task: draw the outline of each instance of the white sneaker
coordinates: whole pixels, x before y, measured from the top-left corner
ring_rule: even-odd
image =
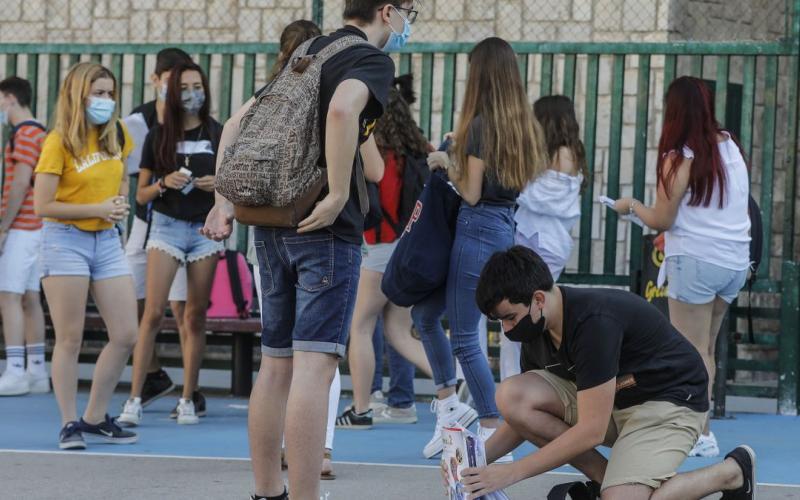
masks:
[[[0,396],[16,396],[28,394],[30,391],[30,386],[29,381],[24,372],[20,373],[5,371],[0,378]]]
[[[116,419],[117,424],[123,427],[134,427],[139,425],[142,419],[142,406],[140,397],[128,399],[125,403],[121,414]]]
[[[711,431],[708,436],[701,434],[693,449],[690,451],[689,456],[694,457],[700,457],[711,458],[719,456],[720,452],[716,438]]]
[[[384,408],[388,407],[386,402],[385,397],[382,391],[378,390],[373,392],[370,396],[369,404],[369,408],[376,412]]]
[[[415,424],[418,420],[415,404],[408,408],[402,408],[390,407],[388,405],[374,412],[373,419],[374,423],[389,424]]]
[[[177,423],[181,425],[193,425],[199,423],[199,417],[196,415],[194,402],[190,399],[186,399],[180,398],[177,409],[178,411]]]
[[[494,428],[485,428],[479,425],[477,435],[482,439],[484,443],[495,433],[496,429]],[[504,456],[499,458],[492,463],[496,464],[508,464],[513,463],[514,459],[512,453],[510,452]]]
[[[437,414],[436,427],[432,438],[426,445],[423,450],[423,455],[429,459],[434,457],[442,452],[443,446],[441,435],[441,431],[442,427],[453,426],[457,425],[461,427],[466,428],[476,421],[478,417],[477,413],[473,408],[458,401],[456,398],[441,401],[434,399],[431,404],[431,411]]]
[[[30,388],[30,393],[35,394],[42,394],[49,393],[51,389],[49,377],[46,372],[40,375],[29,372],[25,372],[28,379]]]

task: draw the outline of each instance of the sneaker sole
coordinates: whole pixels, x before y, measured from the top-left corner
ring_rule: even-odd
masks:
[[[176,422],[180,425],[195,425],[199,424],[199,419],[198,417],[192,418],[182,418],[178,417]]]
[[[151,398],[146,401],[142,401],[142,407],[144,408],[151,404],[157,400],[167,395],[174,390],[177,386],[173,383],[169,388],[157,394]]]
[[[51,392],[50,386],[48,385],[46,389],[44,388],[32,388],[29,393],[32,394],[47,394]]]
[[[59,449],[64,450],[82,450],[86,449],[86,442],[70,442],[68,443],[59,443]]]
[[[335,427],[336,429],[347,430],[352,430],[361,431],[368,430],[372,429],[373,425],[348,425],[344,426],[336,425]]]
[[[92,434],[84,432],[84,440],[88,443],[96,443],[119,444],[135,444],[138,440],[138,436],[136,436],[125,438],[115,438],[111,437]]]
[[[419,421],[417,417],[408,417],[404,418],[380,419],[375,419],[374,422],[376,424],[415,424]]]
[[[9,397],[26,395],[30,393],[31,392],[28,388],[27,390],[21,391],[13,391],[0,393],[0,397]]]

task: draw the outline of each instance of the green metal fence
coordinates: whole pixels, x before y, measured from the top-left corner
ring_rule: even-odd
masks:
[[[625,194],[652,200],[653,158],[666,84],[683,73],[707,78],[716,90],[716,107],[721,122],[739,133],[743,147],[753,160],[754,192],[764,212],[765,250],[755,292],[780,295],[778,307],[755,309],[760,318],[780,319],[780,335],[757,335],[757,341],[778,347],[780,357],[775,361],[737,360],[734,354],[730,368],[779,372],[777,386],[728,387],[731,394],[777,397],[781,413],[796,414],[798,409],[798,371],[800,367],[800,265],[795,250],[795,217],[797,205],[798,97],[800,82],[800,16],[793,17],[793,37],[777,42],[749,43],[515,43],[520,68],[532,98],[558,92],[574,98],[581,116],[588,163],[595,179],[583,197],[582,216],[577,237],[577,261],[562,278],[562,282],[636,288],[643,263],[641,227],[629,227],[593,200],[601,193],[613,197]],[[108,65],[122,82],[121,97],[125,111],[150,98],[147,79],[155,54],[163,45],[0,44],[0,56],[5,62],[5,74],[27,76],[37,93],[34,110],[39,117],[49,117],[55,107],[59,85],[68,67],[80,60],[96,60]],[[470,43],[442,43],[438,44],[412,44],[396,58],[399,73],[415,72],[420,96],[417,112],[420,125],[432,138],[452,129],[456,121]],[[276,44],[188,44],[180,46],[195,57],[211,76],[217,118],[224,120],[264,82],[277,52]],[[237,245],[243,249],[247,246],[246,231],[238,231]],[[741,307],[732,308],[733,319],[744,314]],[[800,14],[800,1],[796,1],[795,9]]]

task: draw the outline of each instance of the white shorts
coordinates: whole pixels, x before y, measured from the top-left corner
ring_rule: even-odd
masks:
[[[147,222],[135,217],[128,240],[126,245],[125,252],[133,277],[137,296],[137,300],[144,300],[146,292],[147,249],[145,249],[147,233]],[[186,266],[180,266],[171,287],[169,294],[169,301],[186,301],[187,293],[187,289]]]
[[[10,229],[0,255],[0,291],[22,295],[27,291],[39,292],[41,275],[39,261],[41,241],[41,230],[34,231]]]

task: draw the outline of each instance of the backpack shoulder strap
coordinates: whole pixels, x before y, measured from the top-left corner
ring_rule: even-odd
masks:
[[[360,45],[370,45],[367,41],[355,35],[351,35],[340,38],[331,43],[321,50],[316,56],[321,65],[323,64],[336,55],[349,48]]]
[[[237,309],[238,314],[242,319],[246,318],[247,303],[244,298],[242,290],[241,277],[239,273],[238,260],[238,252],[230,250],[226,250],[225,253],[226,265],[232,297]]]
[[[44,132],[48,131],[45,126],[37,121],[33,120],[27,120],[20,123],[13,127],[10,133],[9,143],[10,149],[13,153],[15,146],[15,138],[16,134],[22,127],[27,126],[32,126],[37,128]]]
[[[118,138],[122,149],[124,149],[126,144],[126,139],[124,131],[121,120],[116,121],[116,126]]]

